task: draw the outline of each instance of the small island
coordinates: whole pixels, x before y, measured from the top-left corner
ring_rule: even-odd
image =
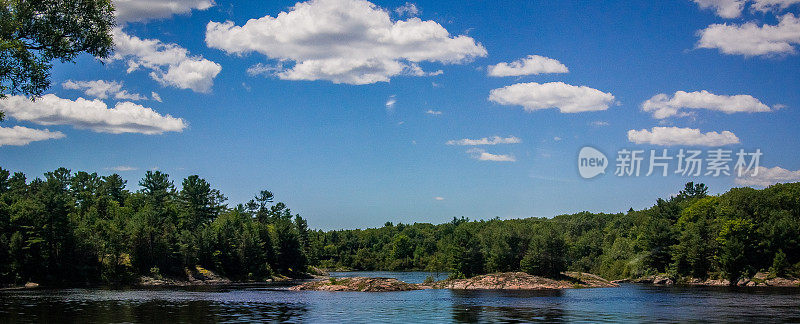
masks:
[[[482,275],[466,279],[448,279],[436,282],[416,284],[406,283],[393,278],[374,278],[364,277],[342,278],[332,278],[325,280],[307,282],[290,288],[290,290],[345,291],[374,292],[404,291],[426,289],[480,290],[547,290],[581,288],[599,288],[618,287],[618,285],[595,275],[576,272],[565,272],[557,279],[535,276],[522,272],[508,272]]]

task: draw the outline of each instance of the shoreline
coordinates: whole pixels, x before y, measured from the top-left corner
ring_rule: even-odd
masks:
[[[778,288],[800,288],[800,279],[793,278],[771,277],[764,273],[758,273],[751,278],[743,278],[735,285],[730,285],[727,279],[706,279],[686,278],[675,280],[663,275],[659,275],[613,280],[607,280],[593,274],[576,272],[564,272],[560,278],[549,278],[533,276],[520,272],[510,272],[481,275],[466,279],[447,279],[429,283],[407,283],[393,278],[379,277],[342,277],[338,278],[310,274],[302,278],[275,277],[260,281],[234,281],[214,275],[212,279],[196,279],[156,278],[145,276],[140,277],[135,283],[115,285],[103,284],[61,285],[43,285],[31,282],[21,285],[2,287],[0,291],[17,291],[47,289],[73,289],[77,288],[96,289],[142,289],[165,288],[224,288],[247,287],[286,287],[292,291],[308,290],[331,291],[402,291],[432,289],[471,290],[551,290],[566,289],[611,288],[624,284],[648,285],[666,287],[687,287]],[[359,271],[336,271],[358,273]]]

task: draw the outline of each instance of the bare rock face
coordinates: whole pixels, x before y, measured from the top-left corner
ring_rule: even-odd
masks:
[[[288,288],[295,291],[304,290],[331,291],[348,291],[371,292],[405,291],[422,289],[418,285],[406,283],[393,278],[380,278],[355,277],[351,278],[330,278],[329,280],[313,281],[304,283],[300,285]]]
[[[674,282],[671,278],[664,276],[655,276],[653,279],[652,283],[656,285],[672,285],[675,283]]]
[[[777,277],[777,278],[766,280],[766,282],[765,282],[767,286],[782,287],[800,287],[800,279],[793,279]]]
[[[345,291],[380,292],[391,291],[403,291],[425,289],[452,289],[475,290],[535,290],[581,288],[618,287],[618,285],[595,275],[586,273],[570,272],[562,273],[561,278],[555,279],[533,276],[523,272],[510,272],[482,275],[467,279],[444,280],[428,284],[410,284],[391,278],[368,278],[364,277],[342,278],[332,278],[325,280],[308,282],[289,288],[291,290]]]
[[[570,272],[562,273],[563,277],[558,279],[554,279],[535,276],[522,272],[511,272],[509,273],[499,273],[483,275],[467,279],[457,279],[440,281],[432,284],[430,288],[443,289],[486,290],[536,290],[557,289],[580,288],[617,287],[618,285],[610,282],[598,276],[586,273]]]
[[[184,268],[185,278],[171,278],[160,276],[141,276],[138,281],[138,285],[143,286],[191,286],[214,285],[226,285],[232,282],[228,279],[220,276],[211,271],[198,266],[197,265],[194,269]]]

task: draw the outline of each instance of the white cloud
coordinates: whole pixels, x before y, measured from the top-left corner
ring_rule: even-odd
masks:
[[[312,0],[295,4],[289,12],[282,12],[275,17],[267,16],[257,19],[251,19],[242,26],[236,26],[232,21],[207,23],[206,42],[209,47],[238,55],[256,52],[278,61],[293,64],[290,68],[285,68],[279,63],[278,70],[270,73],[283,80],[327,80],[335,83],[366,84],[389,81],[391,77],[399,75],[423,76],[432,74],[422,71],[419,62],[436,62],[446,64],[464,63],[487,55],[486,49],[469,36],[453,36],[438,23],[415,18],[393,21],[388,12],[365,0]]]
[[[159,102],[163,102],[162,99],[159,94],[155,92],[151,92],[152,101],[153,100]]]
[[[746,0],[694,0],[694,2],[698,4],[700,8],[707,9],[711,9],[715,10],[718,16],[725,18],[735,18],[740,16],[745,4]]]
[[[497,89],[491,90],[489,100],[504,105],[519,105],[529,112],[542,109],[557,108],[563,113],[571,113],[606,110],[614,101],[614,96],[610,93],[605,93],[599,90],[584,86],[575,86],[566,84],[562,82],[554,82],[542,84],[533,82],[529,83],[520,83]]]
[[[446,199],[442,197],[437,197],[439,196],[433,198],[438,201],[442,201]]]
[[[215,77],[219,74],[222,68],[219,64],[206,59],[201,56],[191,56],[188,50],[175,44],[166,44],[156,39],[144,39],[124,33],[120,28],[114,28],[113,35],[116,50],[110,60],[118,60],[127,59],[128,68],[127,72],[130,73],[141,68],[151,69],[150,77],[158,82],[163,86],[170,86],[182,89],[190,89],[196,92],[206,93],[210,91]]]
[[[741,177],[736,177],[735,182],[740,185],[747,186],[767,187],[779,183],[800,182],[800,170],[792,171],[779,167],[767,168],[759,165],[757,172],[747,172]],[[753,173],[757,174],[754,177]]]
[[[0,126],[0,146],[8,145],[15,146],[23,146],[35,141],[40,141],[52,139],[58,139],[66,137],[63,133],[57,131],[53,132],[46,129],[42,130],[29,128],[20,126],[16,126],[9,128]]]
[[[514,136],[510,136],[505,138],[498,136],[494,136],[489,138],[485,137],[480,139],[470,139],[450,140],[446,142],[446,145],[474,146],[479,145],[486,145],[509,144],[515,144],[523,142],[521,139]]]
[[[667,94],[658,94],[649,99],[642,104],[642,110],[646,112],[651,112],[654,118],[658,119],[662,119],[674,116],[686,116],[687,112],[681,112],[682,109],[705,109],[724,112],[728,114],[744,112],[767,112],[771,111],[770,107],[750,95],[735,95],[731,96],[723,95],[716,95],[705,90],[693,92],[677,91],[671,99]]]
[[[397,15],[402,16],[406,16],[413,17],[419,15],[420,11],[416,5],[414,3],[406,2],[404,5],[399,7],[394,10]]]
[[[430,109],[425,112],[425,113],[431,115],[436,115],[434,116],[442,115],[443,113],[442,111],[430,110]]]
[[[800,0],[755,0],[752,6],[753,10],[764,12],[771,11],[780,11],[786,9],[792,5],[800,3]]]
[[[391,95],[387,100],[385,104],[387,111],[393,111],[394,109],[394,105],[395,105],[397,101],[395,97],[395,95]]]
[[[591,126],[600,127],[608,126],[610,124],[606,121],[594,121],[590,123]]]
[[[205,10],[215,5],[214,0],[114,0],[113,3],[115,7],[115,13],[118,22],[122,22],[145,21],[155,19],[167,18],[175,14],[185,14],[195,9],[200,10]]]
[[[567,67],[557,60],[537,55],[530,55],[525,58],[510,63],[502,62],[495,65],[491,65],[487,67],[487,72],[489,76],[500,77],[511,76],[536,75],[546,73],[568,73],[569,71]]]
[[[767,12],[770,11],[782,11],[795,4],[800,3],[800,0],[716,0],[692,0],[704,9],[711,9],[715,10],[717,15],[721,17],[730,19],[740,17],[746,4],[749,3],[753,11]]]
[[[714,24],[698,32],[701,37],[696,47],[701,48],[717,49],[723,53],[749,56],[791,54],[796,52],[795,45],[800,44],[800,19],[789,13],[781,17],[778,25],[769,25],[765,24],[760,26],[752,22],[740,25],[732,24]]]
[[[561,141],[562,139],[563,138],[557,136],[552,139],[555,141]]]
[[[629,130],[627,136],[629,141],[638,144],[647,144],[667,146],[679,145],[696,146],[720,146],[739,143],[739,138],[733,133],[729,131],[722,131],[721,133],[713,132],[702,133],[697,129],[673,127],[653,127],[652,130],[643,129],[641,130]]]
[[[108,170],[119,172],[126,172],[138,170],[138,168],[130,166],[124,165],[120,165],[122,166],[109,167],[111,168],[105,168]]]
[[[62,99],[50,93],[34,101],[22,96],[10,96],[0,101],[0,107],[8,115],[18,120],[27,121],[42,125],[70,125],[79,129],[88,129],[93,131],[118,134],[123,133],[158,134],[166,132],[180,132],[188,126],[183,119],[173,117],[169,115],[163,116],[149,108],[130,102],[118,102],[114,108],[108,108],[106,104],[99,100],[87,100],[80,97],[76,100]]]
[[[112,96],[114,99],[127,100],[144,100],[148,99],[147,97],[136,93],[130,93],[126,90],[122,90],[123,84],[115,81],[96,80],[92,81],[78,81],[68,80],[61,85],[66,89],[77,90],[83,91],[85,95],[101,99],[106,99]]]
[[[478,148],[473,148],[466,151],[470,154],[472,158],[482,161],[507,162],[515,162],[516,160],[514,156],[510,155],[495,154],[489,153],[482,149]]]

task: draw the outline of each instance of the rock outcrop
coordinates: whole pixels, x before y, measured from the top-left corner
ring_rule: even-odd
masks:
[[[510,272],[508,273],[499,273],[482,275],[467,279],[456,279],[440,281],[432,284],[430,288],[443,289],[486,290],[539,290],[554,289],[587,288],[616,287],[619,285],[610,282],[598,276],[586,273],[572,272],[568,272],[562,273],[562,278],[554,279],[536,276],[521,272]]]
[[[143,286],[201,286],[206,285],[211,286],[232,284],[231,280],[220,276],[211,271],[198,266],[193,269],[185,268],[185,278],[169,278],[161,276],[141,276],[138,281],[138,285]]]
[[[660,285],[706,286],[713,287],[719,287],[730,286],[730,281],[726,279],[713,279],[709,278],[705,280],[691,277],[681,278],[674,280],[664,275],[652,275],[634,279],[614,280],[615,283],[627,282],[636,283]],[[758,272],[751,278],[741,278],[736,282],[736,286],[743,287],[800,287],[800,279],[792,278],[775,277],[765,272]]]
[[[406,283],[393,278],[379,278],[357,277],[351,278],[332,278],[325,280],[307,282],[300,285],[289,288],[291,290],[340,291],[379,292],[416,290],[421,289],[419,285]]]

